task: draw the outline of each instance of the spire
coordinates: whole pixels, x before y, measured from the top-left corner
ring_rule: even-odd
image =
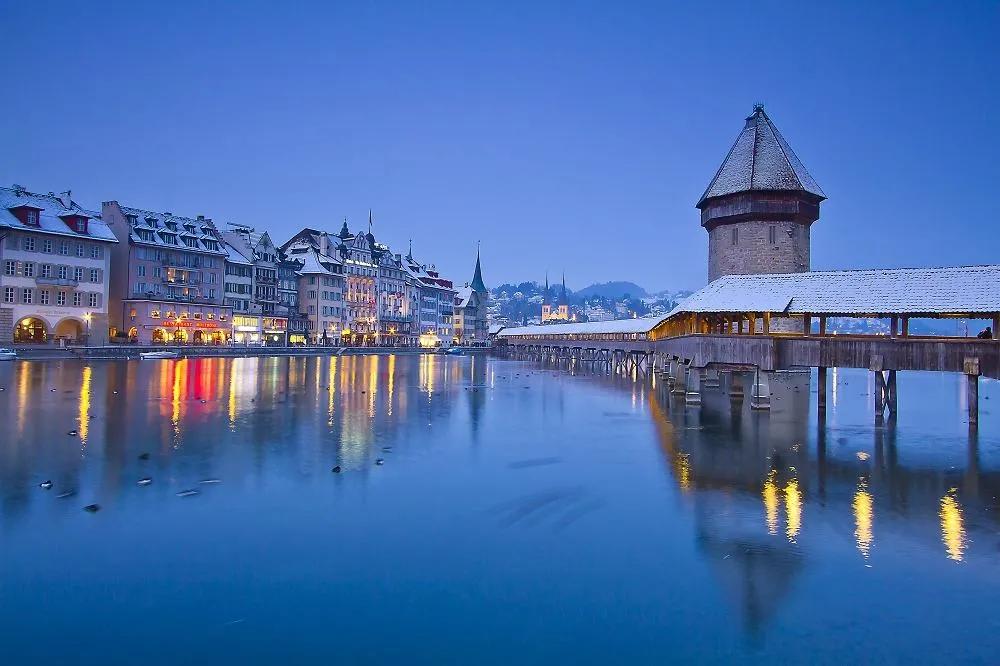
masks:
[[[549,304],[550,296],[550,291],[548,275],[548,271],[546,269],[545,276],[545,285],[543,295],[543,305]]]
[[[753,113],[746,119],[744,127],[697,205],[701,207],[707,199],[749,191],[801,191],[823,200],[826,196],[784,139],[765,112],[762,104],[755,104]]]
[[[563,272],[562,276],[562,280],[561,293],[560,298],[559,305],[568,305],[568,301],[567,297],[565,279],[565,273]]]
[[[474,275],[471,286],[475,292],[483,292],[487,291],[482,275],[479,248],[479,243],[477,240],[477,257]]]
[[[350,232],[348,228],[347,217],[344,218],[342,229],[339,234],[340,239],[345,239],[350,236]]]
[[[369,213],[369,217],[368,221],[369,229],[369,236],[372,232],[373,218],[372,210],[370,208]]]
[[[413,261],[412,252],[412,239],[409,239],[408,244],[408,252],[406,256],[407,259],[412,262]]]

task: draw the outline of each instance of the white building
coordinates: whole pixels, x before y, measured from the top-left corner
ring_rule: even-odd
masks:
[[[86,210],[71,200],[71,192],[44,195],[27,192],[23,187],[0,188],[0,343],[21,342],[44,342],[58,339],[73,343],[105,344],[108,338],[108,303],[111,248],[118,242],[98,213]]]
[[[301,263],[298,273],[298,310],[307,316],[307,337],[309,343],[337,345],[342,343],[342,334],[345,327],[345,315],[343,262],[330,254],[336,254],[336,243],[328,234],[306,229],[283,246],[283,253],[287,260]]]

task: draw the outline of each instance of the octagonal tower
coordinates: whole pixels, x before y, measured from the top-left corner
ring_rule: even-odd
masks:
[[[723,275],[738,274],[804,272],[810,270],[810,227],[819,217],[820,204],[826,196],[770,120],[762,106],[758,104],[697,205],[701,213],[701,222],[709,234],[709,282]]]

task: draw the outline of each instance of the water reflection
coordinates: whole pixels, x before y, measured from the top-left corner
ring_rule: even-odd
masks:
[[[162,523],[166,540],[185,541],[190,521],[203,514],[215,531],[243,514],[255,517],[226,534],[250,553],[267,553],[280,538],[299,547],[290,554],[299,565],[311,547],[364,582],[364,561],[379,554],[383,569],[421,581],[439,560],[438,581],[461,571],[500,590],[511,584],[509,561],[538,573],[519,588],[517,606],[544,606],[548,595],[563,594],[565,603],[548,621],[577,604],[612,614],[630,572],[639,580],[632,592],[651,591],[643,610],[663,621],[689,579],[700,585],[699,613],[725,618],[755,639],[819,610],[814,577],[836,572],[845,587],[823,586],[827,602],[858,591],[857,569],[878,575],[919,562],[922,587],[947,586],[936,566],[957,574],[982,577],[995,585],[999,445],[986,418],[974,441],[934,429],[916,407],[897,428],[873,428],[863,374],[834,373],[828,427],[816,427],[812,377],[793,373],[776,380],[771,414],[756,413],[719,390],[706,390],[701,408],[690,408],[657,385],[621,373],[595,372],[580,365],[556,369],[481,357],[447,358],[424,356],[196,359],[112,363],[20,362],[0,367],[0,420],[11,435],[0,442],[0,523],[9,555],[43,531],[94,547],[79,530],[81,503],[100,500],[104,525]],[[225,481],[218,493],[176,517],[174,492],[213,477]],[[76,504],[56,503],[54,492],[75,490]],[[147,475],[155,479],[152,488],[138,492],[135,480]],[[472,617],[488,605],[484,602],[455,614]],[[44,478],[55,484],[51,495],[37,488]],[[415,544],[436,543],[426,554]],[[205,566],[229,567],[221,558]],[[266,530],[255,523],[273,516]],[[387,605],[406,602],[389,594]],[[8,587],[14,573],[0,573]],[[726,605],[712,606],[716,593]]]

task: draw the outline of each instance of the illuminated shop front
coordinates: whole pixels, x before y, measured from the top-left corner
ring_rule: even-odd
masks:
[[[282,346],[286,344],[286,337],[288,326],[288,319],[283,317],[235,314],[233,318],[233,340],[235,344],[252,345]]]
[[[232,338],[232,310],[227,306],[165,301],[141,300],[130,300],[123,303],[125,321],[130,342],[141,344],[170,344],[219,345],[228,343]]]

